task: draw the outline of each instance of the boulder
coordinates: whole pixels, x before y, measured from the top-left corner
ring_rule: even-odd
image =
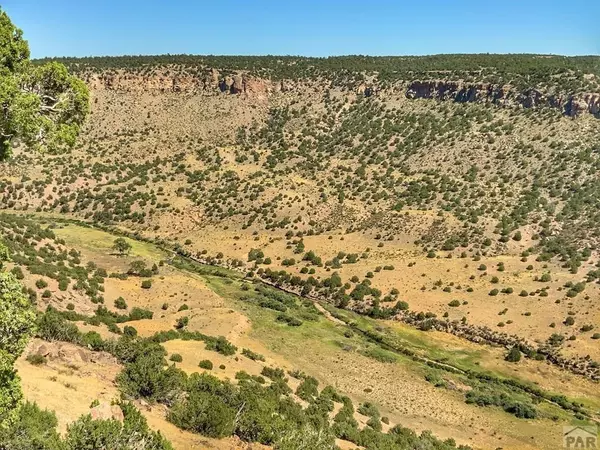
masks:
[[[112,405],[107,402],[102,402],[96,406],[90,409],[90,413],[93,419],[98,420],[111,420],[109,419],[117,420],[122,422],[124,420],[124,416],[121,408],[117,405]]]

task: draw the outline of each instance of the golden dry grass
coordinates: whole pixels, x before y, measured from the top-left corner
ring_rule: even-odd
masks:
[[[155,319],[129,323],[145,336],[172,328],[177,318],[186,315],[190,317],[189,329],[212,335],[224,335],[240,348],[247,347],[266,356],[266,363],[254,362],[242,356],[227,357],[205,350],[202,342],[174,340],[164,344],[168,352],[181,354],[184,362],[176,364],[189,373],[200,370],[197,363],[203,359],[212,360],[214,367],[211,374],[232,380],[239,369],[258,375],[264,364],[289,370],[298,368],[315,377],[324,385],[331,385],[352,398],[354,402],[374,401],[389,420],[419,431],[432,430],[439,438],[451,438],[478,448],[552,448],[560,435],[559,426],[548,420],[524,421],[495,409],[466,405],[461,391],[437,389],[425,381],[419,368],[403,362],[392,364],[379,362],[356,351],[346,351],[336,342],[342,338],[343,327],[338,323],[324,319],[315,324],[306,324],[297,329],[276,324],[251,308],[231,299],[237,285],[184,272],[165,265],[149,290],[141,289],[139,278],[131,277],[127,280],[106,279],[106,304],[112,309],[112,299],[122,295],[131,307],[137,306],[152,309]],[[117,394],[112,381],[119,369],[118,365],[82,364],[78,370],[65,371],[63,362],[59,361],[40,367],[33,367],[21,358],[18,365],[27,398],[57,411],[62,427],[86,411],[94,398],[110,398]],[[76,246],[87,260],[95,261],[110,270],[123,271],[133,259],[143,258],[150,264],[166,256],[148,244],[139,244],[128,258],[118,257],[104,250],[113,238],[109,233],[95,232],[93,243],[85,239],[86,229],[70,225],[56,232],[70,245]],[[479,346],[442,333],[423,333],[394,322],[386,322],[387,326],[394,327],[405,336],[426,340],[440,351],[462,351],[476,353],[482,366],[510,375],[512,368],[502,361],[502,351]],[[538,362],[526,361],[519,368],[519,377],[538,383],[545,388],[559,390],[574,397],[596,401],[594,385]],[[217,445],[221,445],[191,434],[181,432],[165,422],[164,413],[159,406],[144,412],[153,427],[161,430],[181,449],[196,445]],[[429,269],[454,266],[458,274],[461,259],[419,261],[413,271],[416,278],[425,264]],[[368,244],[366,239],[357,235],[347,239],[357,250]],[[399,260],[406,262],[413,259],[398,245]],[[65,410],[64,401],[69,397],[78,407]],[[405,277],[408,270],[398,268],[385,276],[401,273]],[[514,262],[505,257],[508,273]],[[190,310],[177,312],[184,302]],[[363,271],[372,263],[370,259],[363,263]],[[58,393],[56,398],[46,395],[54,390]],[[448,295],[433,291],[431,297]],[[102,326],[101,333],[105,336],[111,335]],[[168,303],[167,311],[162,309],[163,303]],[[85,325],[86,330],[99,329]],[[393,252],[385,247],[380,251]],[[318,247],[318,240],[310,243]],[[362,270],[350,265],[351,270]],[[85,305],[77,303],[78,310]],[[290,383],[295,388],[297,380]],[[49,380],[56,375],[57,381]]]

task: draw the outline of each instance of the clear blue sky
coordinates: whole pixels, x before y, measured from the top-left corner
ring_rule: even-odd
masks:
[[[316,0],[173,0],[167,1],[139,0],[4,0],[1,5],[24,32],[30,44],[33,57],[178,53],[201,54],[239,54],[250,55],[271,54],[321,56],[349,54],[390,55],[448,53],[515,53],[600,54],[600,0]]]

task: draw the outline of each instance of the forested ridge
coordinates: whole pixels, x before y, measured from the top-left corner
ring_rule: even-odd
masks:
[[[585,78],[585,74],[600,75],[600,56],[578,56],[572,57],[553,55],[513,54],[444,54],[425,56],[372,56],[356,55],[327,57],[271,56],[156,55],[141,56],[106,56],[75,58],[68,57],[48,58],[40,59],[35,62],[43,63],[51,60],[61,62],[75,72],[91,71],[100,72],[121,69],[137,72],[142,72],[161,66],[176,66],[188,73],[210,68],[228,71],[242,71],[258,76],[276,79],[296,79],[322,77],[346,77],[354,80],[375,74],[380,81],[412,80],[426,78],[514,84],[518,86],[531,87],[541,84],[546,85],[551,79],[569,93],[598,87]]]

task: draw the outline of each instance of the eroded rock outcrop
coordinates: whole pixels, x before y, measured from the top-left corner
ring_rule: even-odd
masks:
[[[475,102],[480,103],[490,103],[502,106],[509,106],[527,108],[549,107],[559,109],[566,115],[573,117],[586,113],[592,114],[596,116],[600,116],[600,94],[593,93],[573,95],[559,94],[548,94],[536,89],[531,89],[520,91],[509,85],[502,85],[486,83],[469,83],[458,81],[429,80],[427,81],[414,81],[409,83],[406,90],[406,97],[410,99],[433,99],[441,101],[453,101],[459,103]]]
[[[107,402],[100,402],[97,406],[90,408],[90,414],[93,420],[116,420],[122,422],[124,421],[124,416],[121,408],[117,405],[112,405]]]
[[[244,73],[223,75],[215,69],[208,69],[203,73],[196,75],[186,75],[167,71],[147,75],[133,74],[123,71],[98,74],[88,74],[83,77],[92,90],[108,90],[125,92],[174,93],[181,93],[211,95],[223,94],[238,95],[248,98],[265,98],[273,93],[284,92],[288,90],[288,85],[282,81],[273,81],[250,76]]]
[[[365,97],[370,97],[373,95],[377,95],[378,91],[377,87],[375,86],[364,83],[361,83],[356,89],[356,93]]]
[[[136,73],[120,70],[101,73],[89,73],[82,76],[92,89],[103,89],[128,92],[167,92],[212,95],[223,94],[236,95],[248,98],[264,99],[273,94],[295,91],[309,95],[314,89],[321,90],[326,88],[327,80],[272,80],[253,76],[246,73],[222,73],[214,68],[207,68],[193,75],[176,69],[163,68],[147,74]],[[391,89],[380,90],[377,84],[377,78],[363,81],[349,89],[360,96],[367,97],[378,96],[385,98],[386,93],[402,89],[408,99],[432,99],[440,101],[451,101],[459,103],[487,103],[505,107],[534,108],[548,107],[557,109],[567,116],[576,117],[587,113],[600,118],[600,93],[583,93],[575,95],[544,92],[538,89],[517,90],[514,86],[488,83],[475,83],[459,81],[435,80],[400,82]]]

